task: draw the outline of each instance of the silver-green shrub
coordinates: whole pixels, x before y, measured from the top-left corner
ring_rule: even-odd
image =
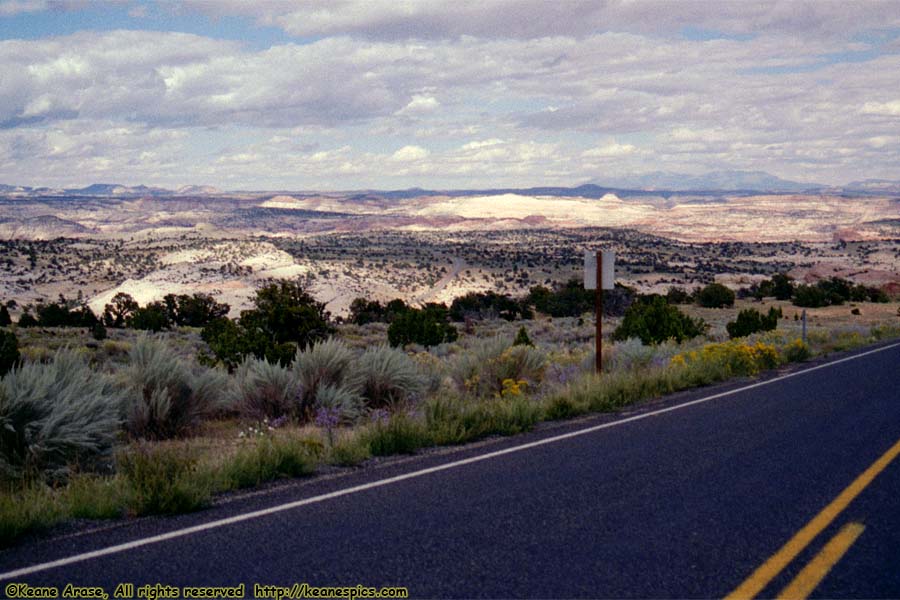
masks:
[[[235,371],[234,406],[241,415],[256,419],[274,419],[285,416],[296,416],[298,411],[296,402],[298,389],[298,384],[290,369],[283,367],[276,362],[271,363],[264,359],[259,359],[251,356],[244,359]]]
[[[161,339],[141,335],[130,350],[128,364],[119,371],[119,378],[126,392],[124,412],[126,430],[133,438],[154,439],[167,439],[186,435],[196,428],[201,422],[221,409],[228,397],[227,385],[228,379],[223,373],[191,365],[178,355]]]
[[[478,341],[468,350],[458,355],[451,365],[450,372],[451,378],[460,391],[482,397],[502,394],[505,380],[516,382],[524,381],[533,389],[542,381],[547,364],[546,354],[538,349],[528,346],[513,346],[511,339],[499,336],[493,338]]]
[[[363,383],[359,374],[352,366],[357,356],[343,341],[330,338],[297,352],[291,368],[298,386],[297,398],[299,415],[309,417],[316,407],[321,388],[327,387],[333,390],[342,390],[348,394],[357,396]],[[327,396],[336,393],[333,391],[323,392]]]
[[[314,402],[314,410],[317,415],[323,410],[328,411],[328,415],[333,415],[338,424],[349,424],[357,421],[362,414],[364,409],[363,400],[357,392],[343,387],[327,384],[318,386]]]
[[[110,453],[120,422],[119,412],[121,397],[108,378],[90,370],[83,356],[72,350],[56,351],[49,363],[25,363],[9,372],[0,382],[0,475],[6,478],[39,477],[54,479],[65,476],[73,464],[85,469],[96,466]]]
[[[385,345],[381,345],[365,350],[354,366],[362,381],[361,394],[369,408],[393,408],[405,404],[425,390],[426,382],[412,359],[402,350]]]

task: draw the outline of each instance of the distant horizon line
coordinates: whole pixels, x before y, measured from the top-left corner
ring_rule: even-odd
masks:
[[[798,193],[817,190],[838,190],[879,191],[850,187],[854,185],[879,183],[884,184],[900,185],[900,180],[872,178],[835,185],[831,184],[784,181],[792,186],[809,186],[804,189],[788,189],[778,186],[726,186],[714,187],[656,186],[633,187],[610,184],[603,184],[592,181],[577,184],[555,185],[444,187],[423,187],[419,185],[391,188],[369,187],[347,188],[224,188],[211,184],[187,184],[170,187],[142,183],[133,185],[117,183],[94,182],[86,185],[60,186],[9,184],[0,182],[0,193],[10,193],[20,189],[24,192],[57,191],[69,193],[86,191],[92,188],[122,188],[126,190],[144,190],[174,193],[193,188],[193,193],[202,193],[203,188],[212,188],[208,193],[325,193],[330,194],[375,193],[443,192],[448,193],[473,192],[552,190],[574,190],[586,188],[614,191],[641,192],[749,192]]]

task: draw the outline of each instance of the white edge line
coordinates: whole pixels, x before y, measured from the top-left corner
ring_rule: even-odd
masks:
[[[700,404],[787,379],[900,346],[899,342],[858,354],[713,395],[665,408],[507,448],[355,486],[291,502],[145,538],[22,568],[0,574],[0,581],[6,580],[89,560],[233,524],[372,489],[505,455],[564,440]]]

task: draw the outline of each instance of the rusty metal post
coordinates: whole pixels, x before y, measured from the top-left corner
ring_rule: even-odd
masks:
[[[596,357],[595,364],[596,374],[602,373],[602,311],[603,313],[602,288],[602,268],[602,252],[598,250],[596,254],[597,264],[595,299],[596,325],[596,346],[595,351]]]

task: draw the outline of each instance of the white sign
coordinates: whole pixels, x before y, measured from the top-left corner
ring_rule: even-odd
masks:
[[[584,250],[584,287],[589,290],[597,288],[597,252],[590,250]],[[606,290],[610,290],[614,289],[615,277],[615,251],[602,251],[602,289]]]

